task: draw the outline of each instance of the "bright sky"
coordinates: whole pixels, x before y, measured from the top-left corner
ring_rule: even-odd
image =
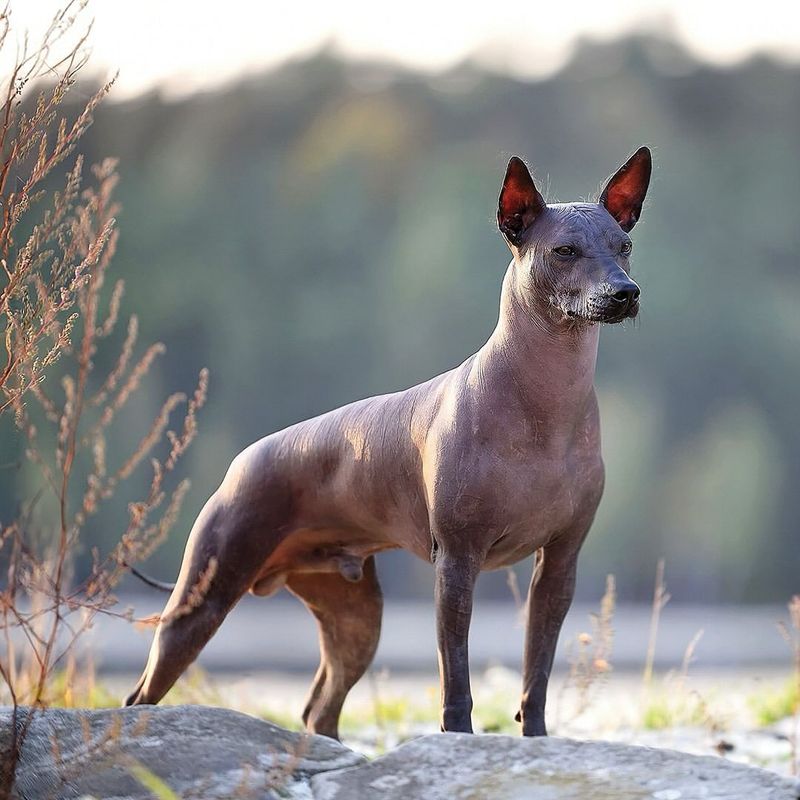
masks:
[[[281,2],[262,0],[93,0],[82,16],[96,21],[92,35],[92,67],[106,73],[120,69],[119,83],[112,95],[118,99],[158,85],[178,94],[214,85],[312,51],[326,44],[347,55],[375,57],[427,69],[443,69],[473,53],[481,63],[522,75],[543,75],[558,67],[568,56],[571,47],[580,36],[607,39],[629,31],[671,32],[695,54],[716,62],[731,63],[758,51],[768,51],[780,57],[800,61],[800,4],[793,0],[760,0],[756,3],[713,0],[545,0],[497,4],[497,0],[446,2],[407,0],[397,3],[360,2],[356,0],[309,0]],[[40,31],[60,5],[59,0],[11,0],[13,27]]]

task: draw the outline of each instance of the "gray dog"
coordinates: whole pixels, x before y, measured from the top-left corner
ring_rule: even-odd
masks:
[[[480,350],[454,369],[408,390],[358,401],[263,438],[236,456],[223,482],[197,517],[186,547],[182,567],[156,633],[146,668],[127,704],[157,703],[194,659],[244,592],[269,596],[284,586],[306,604],[319,623],[321,660],[303,716],[309,731],[337,737],[340,711],[346,695],[371,662],[380,634],[382,599],[373,556],[383,550],[403,548],[433,564],[441,691],[441,727],[448,731],[472,731],[468,639],[475,581],[480,571],[509,566],[539,550],[529,594],[522,702],[518,718],[524,735],[544,735],[546,690],[560,628],[573,596],[577,556],[600,502],[604,480],[597,402],[593,386],[600,323],[615,323],[638,314],[640,290],[629,276],[630,232],[640,215],[651,173],[651,153],[643,146],[609,179],[597,203],[546,204],[521,159],[510,160],[499,199],[498,224],[513,256],[504,279],[497,327]]]

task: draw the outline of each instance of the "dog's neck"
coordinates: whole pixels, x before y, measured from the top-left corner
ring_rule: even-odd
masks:
[[[579,322],[572,323],[554,318],[547,298],[541,298],[529,287],[521,285],[513,261],[507,271],[503,282],[498,323],[494,331],[477,356],[479,368],[485,375],[488,383],[493,380],[509,382],[518,394],[525,409],[537,419],[570,425],[585,417],[588,403],[593,396],[593,385],[599,338],[599,325]]]

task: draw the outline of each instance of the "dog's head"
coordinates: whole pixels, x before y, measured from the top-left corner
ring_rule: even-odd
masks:
[[[499,200],[498,224],[514,256],[517,283],[537,306],[544,305],[550,316],[566,324],[594,323],[598,322],[615,323],[637,315],[639,308],[640,287],[629,277],[632,245],[629,233],[639,219],[651,174],[651,156],[648,148],[642,147],[608,180],[597,203],[546,204],[536,187],[526,166],[519,158],[513,157],[509,163]]]

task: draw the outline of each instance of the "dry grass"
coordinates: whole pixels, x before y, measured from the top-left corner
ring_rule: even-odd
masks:
[[[596,692],[612,669],[612,658],[614,634],[613,620],[616,603],[616,586],[614,576],[608,575],[606,581],[605,593],[601,599],[599,613],[590,615],[591,632],[582,632],[568,645],[567,653],[569,672],[559,692],[557,707],[556,727],[569,723],[582,715],[590,706]],[[564,716],[565,694],[572,689],[576,691],[577,699],[569,717]]]
[[[77,33],[78,17],[86,3],[72,0],[57,15],[36,45],[25,38],[10,74],[3,83],[0,116],[0,197],[3,203],[0,224],[0,313],[6,360],[0,369],[0,413],[19,404],[25,392],[39,385],[45,374],[70,344],[79,290],[87,283],[94,267],[113,246],[115,221],[112,213],[100,214],[95,204],[103,194],[96,189],[88,196],[81,193],[83,162],[79,155],[68,169],[60,192],[43,188],[46,180],[74,151],[80,138],[91,123],[94,111],[112,84],[106,84],[88,100],[82,112],[71,122],[59,115],[60,106],[87,60],[86,44],[88,29]],[[0,13],[0,53],[13,47],[10,9],[8,3]],[[51,82],[47,89],[35,90],[35,84],[45,79]],[[100,185],[105,178],[95,178]]]
[[[800,595],[795,595],[788,604],[789,616],[790,620],[788,624],[780,622],[780,630],[791,649],[792,656],[793,672],[788,694],[791,699],[787,709],[793,718],[793,731],[790,737],[792,765],[792,775],[800,775]]]
[[[26,39],[4,88],[0,125],[0,266],[0,318],[4,327],[5,364],[0,363],[0,411],[12,411],[29,460],[39,475],[40,487],[14,520],[0,520],[0,563],[5,579],[0,596],[0,701],[39,709],[58,699],[73,703],[72,678],[79,670],[77,643],[99,613],[113,613],[133,621],[133,610],[116,612],[114,590],[129,565],[147,557],[163,541],[175,521],[189,484],[185,480],[170,488],[170,477],[196,433],[196,414],[205,401],[208,374],[203,370],[193,397],[177,393],[168,397],[132,451],[113,465],[107,457],[107,441],[121,410],[134,398],[152,363],[165,349],[156,343],[137,356],[138,319],[131,315],[122,345],[108,374],[98,375],[94,363],[118,324],[123,290],[122,280],[104,290],[117,240],[116,163],[112,158],[90,169],[87,184],[80,155],[67,169],[63,190],[51,189],[54,170],[72,154],[110,84],[92,96],[81,113],[71,123],[59,115],[59,107],[85,63],[88,30],[77,32],[85,2],[71,1],[58,13],[40,41],[33,45]],[[89,519],[125,486],[125,481],[149,458],[152,477],[144,497],[128,499],[128,519],[110,553],[93,552],[93,567],[79,582],[74,579],[73,561]],[[19,749],[33,715],[27,714],[9,753],[0,754],[0,798],[8,794]],[[0,51],[12,44],[9,7],[0,12]],[[170,415],[183,403],[187,407],[178,431],[168,430]],[[151,457],[162,441],[166,456]],[[34,83],[47,79],[47,89],[36,90]],[[66,669],[64,688],[54,679]]]
[[[666,585],[664,581],[665,563],[663,557],[657,563],[654,591],[651,614],[651,620],[647,650],[643,675],[643,681],[646,688],[652,681],[656,644],[661,613],[671,598],[666,589]]]

